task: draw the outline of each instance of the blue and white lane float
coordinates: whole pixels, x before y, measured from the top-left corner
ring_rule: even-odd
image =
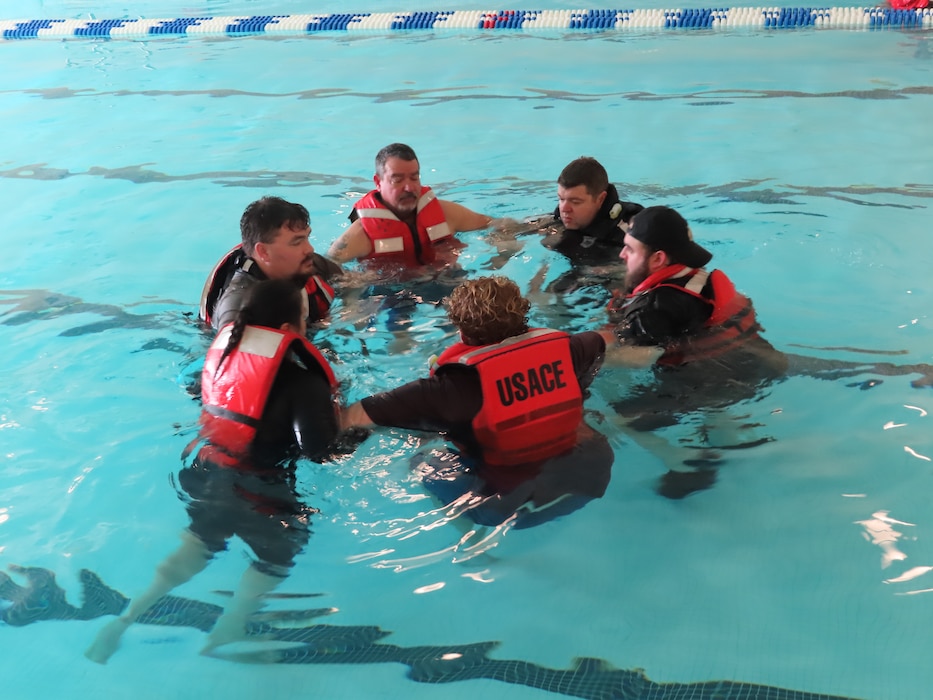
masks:
[[[189,36],[306,35],[328,32],[386,32],[423,30],[468,32],[570,30],[611,30],[756,29],[774,30],[804,28],[831,29],[909,29],[926,30],[933,27],[933,8],[901,10],[878,7],[791,8],[741,8],[714,9],[554,10],[535,11],[529,10],[407,12],[272,15],[256,16],[196,17],[165,19],[56,19],[0,20],[0,38],[7,40],[35,39],[124,38],[145,38]]]

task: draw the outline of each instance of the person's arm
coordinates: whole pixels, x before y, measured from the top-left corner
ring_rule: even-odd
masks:
[[[333,243],[326,256],[337,263],[344,263],[362,258],[371,254],[373,250],[372,243],[363,228],[361,222],[358,220],[349,226],[337,240]]]
[[[329,383],[320,371],[313,369],[301,371],[301,381],[296,383],[300,387],[294,396],[294,407],[292,425],[296,439],[302,454],[313,460],[317,460],[326,455],[339,432],[338,418],[335,408]]]
[[[341,429],[373,425],[427,431],[461,430],[470,423],[482,405],[482,397],[478,377],[473,368],[452,368],[429,378],[415,380],[392,390],[372,395],[345,409],[341,416]]]
[[[606,342],[600,333],[593,331],[587,331],[581,333],[571,334],[570,339],[570,348],[574,373],[582,389],[587,388],[592,382],[603,363],[606,349]]]
[[[217,330],[230,323],[234,322],[239,311],[245,303],[245,297],[252,280],[245,273],[238,271],[233,278],[216,303],[211,319],[213,329]]]
[[[322,277],[325,281],[329,281],[333,278],[343,274],[343,269],[341,265],[334,261],[316,252],[312,254],[316,273]]]
[[[608,366],[635,368],[647,368],[654,364],[664,353],[664,348],[659,346],[639,346],[627,344],[620,340],[614,331],[606,329],[598,332],[604,338],[606,345],[605,359],[604,363]]]
[[[457,233],[478,230],[488,228],[494,221],[493,217],[475,212],[460,204],[445,200],[437,199],[444,213],[446,220],[453,232]]]
[[[351,428],[367,428],[375,425],[363,407],[361,402],[357,402],[341,410],[340,417],[340,428],[342,432]]]
[[[320,368],[312,366],[305,368],[285,359],[280,367],[272,386],[256,431],[253,448],[254,456],[277,461],[297,447],[301,454],[318,462],[329,454],[332,442],[338,433],[338,418],[329,382]]]
[[[621,209],[618,226],[624,233],[628,234],[631,224],[632,218],[638,213],[644,209],[644,207],[638,203],[628,202],[620,202]]]

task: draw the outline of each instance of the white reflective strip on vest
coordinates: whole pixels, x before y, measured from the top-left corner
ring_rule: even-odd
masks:
[[[678,279],[683,277],[689,275],[693,274],[696,270],[694,268],[684,267],[684,269],[673,275],[668,279]]]
[[[376,208],[371,209],[358,209],[357,213],[360,218],[373,218],[382,219],[399,220],[389,209]]]
[[[308,292],[306,288],[302,287],[301,291],[302,305],[302,317],[307,319],[310,315],[310,300]]]
[[[238,351],[269,358],[274,357],[283,337],[280,331],[249,326],[245,330],[243,337],[237,349]]]
[[[232,329],[232,325],[225,325],[220,331],[213,341],[211,345],[212,348],[219,348],[223,349],[227,346]]]
[[[456,362],[466,364],[475,356],[496,350],[503,349],[516,344],[543,336],[558,333],[553,329],[541,328],[539,329],[534,329],[522,334],[508,338],[496,344],[478,347],[477,350],[471,351],[462,355]]]
[[[429,240],[433,242],[450,236],[451,232],[448,224],[446,222],[428,227],[426,229]]]
[[[433,191],[429,189],[429,190],[422,195],[419,199],[417,206],[419,212],[427,206],[432,200],[437,199]]]
[[[392,253],[405,251],[404,240],[401,236],[396,238],[382,239],[378,239],[374,241],[374,251],[377,253]]]
[[[705,270],[701,269],[696,271],[696,272],[692,279],[685,285],[685,289],[695,293],[700,294],[707,281],[709,274],[709,272]]]

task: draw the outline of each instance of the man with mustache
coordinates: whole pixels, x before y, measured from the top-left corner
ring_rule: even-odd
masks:
[[[456,262],[465,245],[456,238],[457,233],[482,229],[492,225],[493,219],[453,202],[437,198],[431,188],[422,185],[419,162],[413,148],[401,143],[393,143],[379,150],[375,158],[374,189],[357,201],[349,217],[352,223],[332,245],[327,256],[340,264],[359,259],[363,279],[370,280],[370,285],[359,292],[362,298],[379,302],[375,314],[385,314],[386,328],[394,337],[389,347],[392,355],[412,349],[415,341],[409,331],[420,304],[437,306],[465,276],[465,272]],[[371,308],[364,304],[356,308]]]
[[[401,143],[393,143],[381,149],[376,155],[374,182],[376,187],[357,202],[350,216],[352,223],[328,250],[328,257],[340,263],[356,260],[370,260],[410,267],[427,265],[437,262],[451,262],[455,255],[449,258],[445,254],[462,246],[453,238],[457,233],[487,228],[494,219],[450,201],[438,199],[430,188],[421,184],[420,165],[413,148]]]
[[[240,224],[242,243],[229,252],[215,267],[205,284],[200,305],[200,318],[216,330],[233,321],[244,304],[248,291],[260,281],[268,279],[293,279],[298,287],[303,287],[307,313],[307,323],[312,324],[326,317],[335,293],[328,280],[343,273],[341,266],[316,253],[309,240],[311,230],[308,211],[304,206],[276,197],[266,196],[250,204],[243,213]]]

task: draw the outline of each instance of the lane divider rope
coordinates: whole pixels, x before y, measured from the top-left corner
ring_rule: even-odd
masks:
[[[543,10],[456,11],[314,14],[175,18],[171,19],[70,19],[0,20],[0,38],[7,40],[55,38],[145,38],[186,36],[307,35],[325,32],[388,32],[422,30],[467,32],[573,30],[642,30],[727,29],[742,28],[772,30],[806,28],[829,29],[930,29],[933,25],[933,8],[901,10],[878,7],[787,8],[742,8],[712,9]]]

